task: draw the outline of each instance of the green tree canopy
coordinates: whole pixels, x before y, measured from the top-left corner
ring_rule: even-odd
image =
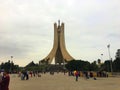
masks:
[[[88,61],[76,60],[71,60],[73,61],[69,61],[65,66],[68,70],[72,71],[76,70],[81,71],[88,71],[90,67],[90,63]]]

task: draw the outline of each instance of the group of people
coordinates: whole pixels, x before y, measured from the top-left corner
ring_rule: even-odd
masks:
[[[29,77],[33,77],[38,76],[36,77],[40,77],[42,76],[38,73],[40,72],[35,71],[37,72],[33,71],[23,71],[18,73],[18,77],[21,77],[21,80],[29,80]]]
[[[29,78],[29,73],[27,71],[23,71],[21,74],[21,80],[25,80],[24,79],[28,80]]]
[[[93,72],[86,72],[88,71],[80,72],[76,70],[74,72],[70,72],[68,73],[70,77],[71,75],[76,77],[75,80],[78,81],[78,77],[80,77],[81,76],[81,72],[82,74],[82,75],[85,79],[94,78],[92,79],[96,80],[96,78],[93,74]]]
[[[9,90],[9,87],[10,77],[8,72],[0,72],[0,90]]]

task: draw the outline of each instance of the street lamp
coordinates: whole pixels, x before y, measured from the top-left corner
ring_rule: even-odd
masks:
[[[103,62],[103,54],[101,54],[101,59]]]
[[[112,59],[110,53],[110,45],[111,44],[107,45],[109,56],[110,63],[111,73],[113,72],[112,65]]]
[[[10,68],[10,73],[12,73],[12,62],[11,64],[13,56],[11,56]]]
[[[14,56],[11,56],[11,62],[13,57]]]

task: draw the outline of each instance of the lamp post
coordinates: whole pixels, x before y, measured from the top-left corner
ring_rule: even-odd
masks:
[[[112,64],[112,60],[110,52],[110,45],[111,44],[107,45],[108,51],[109,56],[110,64],[111,73],[113,73]]]
[[[103,54],[101,54],[101,59],[103,62]]]
[[[11,56],[10,68],[10,73],[12,73],[12,62],[11,64],[13,56]]]

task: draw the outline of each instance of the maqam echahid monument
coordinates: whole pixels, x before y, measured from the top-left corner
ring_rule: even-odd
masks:
[[[57,23],[54,23],[54,40],[53,47],[51,51],[48,55],[49,56],[47,56],[38,63],[44,63],[51,64],[51,63],[54,59],[55,64],[58,65],[56,64],[60,65],[68,62],[69,61],[74,60],[74,58],[70,55],[66,49],[65,43],[64,30],[64,23],[60,23],[60,19],[58,22],[58,26]]]

